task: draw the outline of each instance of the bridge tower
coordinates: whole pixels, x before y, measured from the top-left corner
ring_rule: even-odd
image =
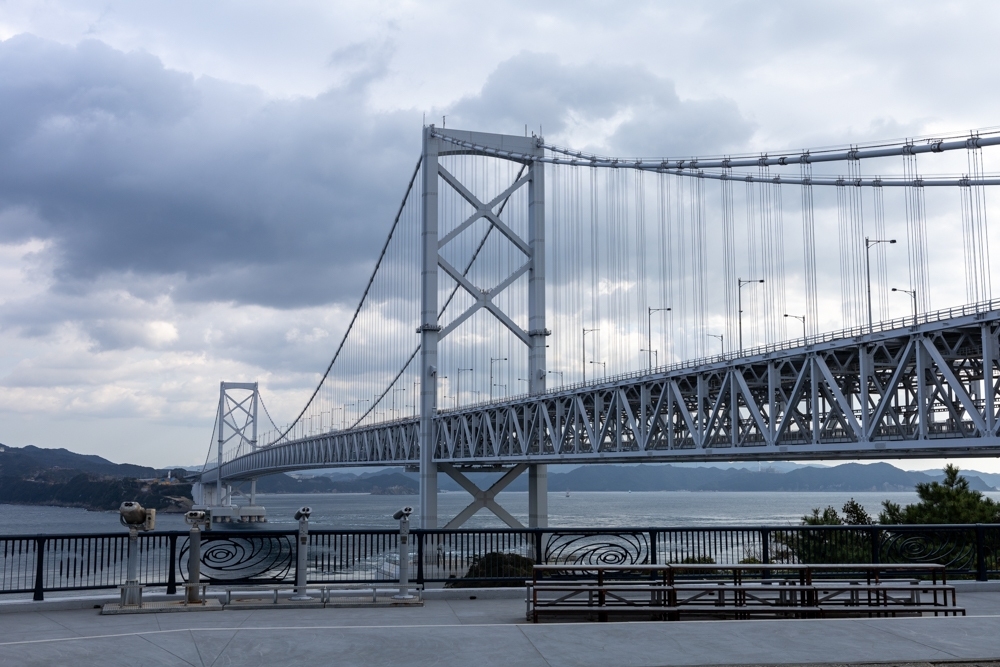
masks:
[[[475,311],[486,308],[528,347],[528,377],[530,394],[545,393],[546,367],[546,338],[551,332],[545,327],[545,202],[544,163],[532,158],[545,156],[540,138],[440,129],[431,125],[424,128],[422,158],[421,204],[421,318],[418,332],[421,337],[420,368],[420,512],[422,528],[436,528],[438,524],[437,499],[439,466],[435,462],[439,342]],[[439,187],[443,184],[457,191],[476,211],[456,229],[460,230],[480,219],[487,220],[528,257],[528,330],[523,330],[491,300],[502,290],[492,292],[478,289],[441,257],[439,250],[456,235],[453,231],[443,240],[439,233]],[[491,152],[481,154],[526,163],[527,173],[506,190],[507,195],[522,187],[528,187],[528,239],[521,238],[502,222],[494,208],[501,202],[483,203],[439,163],[440,156],[471,153],[455,141],[472,143]],[[495,502],[495,495],[527,467],[529,475],[529,526],[547,527],[547,466],[543,464],[519,465],[509,469],[491,489],[481,490],[449,464],[443,470],[474,495],[474,502],[447,525],[454,528],[481,508],[489,509],[510,525],[519,524]],[[476,303],[444,329],[439,324],[438,270],[443,270],[476,299]],[[513,274],[502,285],[515,279],[518,274]],[[516,153],[519,157],[508,157],[505,153]]]
[[[222,381],[220,385],[219,403],[217,411],[216,435],[217,453],[217,471],[221,471],[224,461],[224,447],[232,441],[235,457],[256,452],[258,448],[258,421],[259,387],[257,382],[230,382]],[[218,473],[214,487],[200,482],[196,483],[192,490],[196,508],[209,512],[212,523],[231,522],[262,522],[266,521],[264,508],[256,505],[256,478],[251,478],[249,504],[241,507],[234,503],[234,494],[231,486]]]

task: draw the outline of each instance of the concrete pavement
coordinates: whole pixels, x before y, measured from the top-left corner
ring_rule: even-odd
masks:
[[[243,667],[305,664],[366,665],[440,665],[582,667],[844,663],[927,663],[1000,659],[1000,592],[959,592],[959,604],[969,609],[969,617],[931,618],[593,623],[586,622],[526,624],[522,599],[430,599],[423,608],[243,610],[119,616],[100,616],[98,609],[36,610],[21,604],[18,611],[0,614],[0,665],[41,665],[80,666],[237,665]]]

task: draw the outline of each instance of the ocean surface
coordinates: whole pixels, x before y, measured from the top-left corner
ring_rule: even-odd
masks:
[[[912,492],[871,492],[855,493],[819,492],[572,492],[568,498],[564,492],[549,493],[549,527],[593,527],[597,528],[749,525],[799,525],[802,517],[814,508],[835,507],[839,510],[852,496],[874,516],[885,499],[901,504],[916,502],[917,496]],[[292,515],[300,506],[312,507],[312,526],[318,528],[391,528],[399,526],[390,516],[401,506],[414,506],[413,525],[419,525],[418,496],[380,496],[365,494],[258,494],[258,502],[266,507],[271,527],[292,528],[296,523]],[[95,512],[71,508],[7,505],[0,504],[0,535],[113,532],[122,531],[117,512]],[[462,510],[471,500],[466,493],[452,492],[439,494],[439,516],[441,525]],[[500,503],[523,523],[527,525],[527,492],[507,492],[499,494]],[[160,530],[185,530],[181,514],[158,514],[156,527]],[[479,511],[464,527],[498,527],[504,525],[488,511]],[[984,494],[1000,501],[1000,491]]]

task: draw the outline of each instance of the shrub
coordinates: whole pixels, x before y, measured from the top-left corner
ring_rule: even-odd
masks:
[[[523,587],[526,579],[532,579],[534,560],[515,553],[490,552],[481,556],[475,556],[464,579],[468,580],[504,578],[509,581],[465,581],[458,579],[447,583],[447,587],[460,588],[481,587],[485,586],[494,587]]]

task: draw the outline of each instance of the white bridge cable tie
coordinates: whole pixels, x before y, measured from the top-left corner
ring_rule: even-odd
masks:
[[[721,180],[741,180],[749,182],[768,182],[776,184],[875,187],[947,187],[1000,185],[1000,178],[986,178],[972,179],[965,175],[916,179],[872,177],[868,178],[796,178],[777,175],[764,178],[746,173],[728,173],[732,167],[787,166],[806,163],[853,161],[870,158],[936,153],[954,150],[1000,145],[1000,136],[966,138],[953,141],[932,141],[926,144],[900,143],[889,148],[853,149],[835,152],[817,152],[807,151],[797,155],[785,155],[770,157],[765,153],[757,157],[739,158],[642,159],[628,158],[605,158],[543,143],[538,144],[543,148],[552,152],[573,156],[573,159],[536,155],[490,148],[437,133],[432,133],[436,137],[484,155],[528,162],[542,162],[552,164],[620,169],[633,169],[669,173],[680,176]],[[708,168],[723,169],[719,172],[703,171]]]
[[[915,143],[912,138],[884,144],[865,147],[853,146],[830,149],[766,152],[735,157],[728,156],[674,158],[628,158],[600,156],[541,142],[539,146],[552,152],[573,157],[577,164],[622,168],[638,165],[642,168],[687,169],[693,170],[709,168],[762,167],[828,162],[852,161],[909,154],[933,153],[1000,145],[1000,134],[995,130],[986,136],[964,133],[943,138],[938,137],[925,139],[923,143]],[[445,140],[473,147],[473,144],[442,136]]]

